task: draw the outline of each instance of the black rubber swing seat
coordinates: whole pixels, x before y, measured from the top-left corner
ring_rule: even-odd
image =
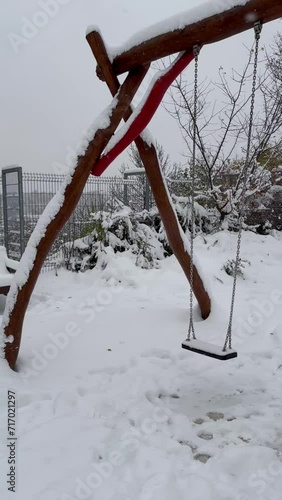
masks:
[[[212,344],[195,339],[185,340],[182,344],[182,348],[186,349],[193,352],[220,360],[227,360],[235,358],[238,356],[237,351],[228,348],[224,351],[222,347],[216,346]]]

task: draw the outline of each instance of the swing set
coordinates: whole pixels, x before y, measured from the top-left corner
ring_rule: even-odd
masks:
[[[195,329],[193,319],[193,270],[192,266],[194,253],[195,221],[195,182],[196,148],[197,105],[198,91],[198,61],[199,51],[197,46],[194,51],[195,55],[194,99],[193,143],[193,150],[191,179],[192,197],[191,195],[192,205],[192,219],[191,223],[192,227],[191,231],[190,246],[191,267],[190,272],[190,319],[187,339],[182,344],[183,348],[194,352],[221,360],[228,360],[237,357],[237,352],[232,347],[232,326],[235,303],[236,289],[239,266],[243,224],[244,205],[247,187],[248,176],[252,167],[250,160],[251,147],[254,112],[256,90],[259,47],[259,43],[262,29],[262,25],[260,21],[256,21],[254,25],[255,42],[252,89],[250,104],[250,111],[246,153],[245,160],[241,175],[242,177],[242,190],[239,209],[238,224],[239,228],[238,232],[237,247],[234,272],[234,276],[229,321],[225,341],[222,348],[201,341],[196,338]]]
[[[156,80],[142,105],[141,109],[124,133],[120,132],[120,139],[114,143],[113,147],[109,147],[109,151],[102,155],[92,171],[92,175],[101,175],[105,170],[143,131],[156,111],[165,93],[174,80],[194,58],[195,62],[194,83],[193,141],[191,176],[191,215],[190,254],[190,303],[189,307],[190,313],[190,319],[187,339],[182,343],[182,347],[187,350],[220,360],[228,360],[237,357],[237,353],[232,347],[232,324],[235,302],[236,288],[240,256],[244,203],[247,186],[248,175],[252,167],[250,163],[250,157],[252,134],[258,63],[259,43],[263,24],[259,21],[254,22],[255,44],[252,87],[248,135],[245,161],[242,173],[243,184],[239,214],[239,227],[233,286],[229,322],[225,341],[222,347],[198,340],[196,336],[193,318],[193,295],[195,218],[195,179],[196,157],[196,139],[198,96],[198,66],[200,50],[199,45],[194,46],[193,51],[183,52],[166,72]]]
[[[185,22],[181,25],[182,16],[175,22],[157,25],[154,30],[155,36],[150,36],[151,31],[126,50],[122,49],[118,55],[111,60],[101,35],[95,30],[88,33],[86,38],[96,59],[98,77],[106,83],[114,99],[94,131],[85,152],[78,158],[72,173],[66,180],[61,190],[62,200],[58,207],[57,199],[52,200],[46,209],[48,214],[52,211],[52,217],[48,219],[44,212],[36,227],[20,263],[19,274],[27,278],[19,284],[15,278],[8,296],[8,307],[3,316],[2,329],[7,339],[5,346],[5,356],[11,368],[15,368],[20,346],[25,313],[33,290],[45,259],[59,232],[67,221],[77,204],[90,174],[100,176],[120,153],[134,141],[142,161],[172,249],[190,284],[190,318],[187,338],[181,346],[191,351],[222,360],[235,358],[238,354],[232,347],[232,327],[242,235],[243,211],[249,171],[257,73],[259,43],[262,25],[282,17],[282,4],[276,0],[248,0],[243,4],[238,0],[231,0],[222,6],[223,2],[209,2],[192,11],[190,19],[199,19],[195,22],[189,22],[189,12],[184,17]],[[239,227],[235,271],[228,328],[223,346],[215,346],[197,339],[193,319],[193,294],[197,300],[204,320],[209,316],[211,308],[210,298],[194,263],[196,138],[198,91],[198,65],[200,49],[205,45],[225,39],[252,28],[255,33],[255,53],[248,136],[245,162],[242,172],[243,187],[239,212]],[[192,60],[195,60],[194,87],[194,113],[193,118],[194,136],[191,175],[192,197],[190,251],[188,253],[185,237],[180,227],[163,177],[154,145],[145,129],[158,108],[167,89]],[[174,62],[165,70],[157,74],[141,104],[134,110],[131,103],[152,62],[175,53],[179,53]],[[124,83],[120,84],[117,75],[128,73]],[[30,251],[35,249],[34,260],[30,266]],[[116,131],[123,118],[126,123],[117,133]],[[208,13],[204,19],[203,12]],[[9,303],[9,295],[13,298]]]

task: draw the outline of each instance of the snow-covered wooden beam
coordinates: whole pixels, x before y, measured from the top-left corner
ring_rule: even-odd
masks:
[[[146,172],[154,197],[157,206],[165,228],[169,242],[174,254],[178,260],[188,280],[190,280],[190,256],[188,250],[188,242],[180,226],[160,167],[157,153],[154,144],[146,139],[145,135],[136,137],[135,143]],[[119,81],[113,70],[106,48],[100,33],[93,31],[87,36],[87,40],[99,66],[102,73],[102,78],[106,83],[112,95],[116,95],[120,87]],[[193,290],[199,304],[202,316],[205,319],[209,316],[211,308],[211,302],[201,277],[195,265],[194,267],[193,286]],[[130,108],[123,118],[127,121],[132,114],[132,108]]]
[[[252,28],[256,21],[267,23],[282,17],[282,0],[212,0],[189,11],[182,13],[141,32],[132,38],[121,48],[112,54],[113,68],[117,76],[140,64],[148,64],[163,57],[179,52],[192,49],[194,45],[201,45],[209,44],[223,40]]]
[[[9,291],[1,327],[1,333],[6,337],[5,348],[5,358],[13,370],[19,353],[21,341],[23,322],[30,298],[45,259],[59,233],[72,214],[80,198],[91,171],[98,160],[128,109],[134,97],[146,74],[147,70],[143,65],[130,72],[111,104],[89,130],[83,144],[83,149],[79,154],[66,178],[58,192],[49,203],[40,217],[24,252]]]

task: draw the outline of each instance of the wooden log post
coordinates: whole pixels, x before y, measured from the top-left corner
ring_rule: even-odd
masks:
[[[223,5],[226,4],[226,10],[223,6],[221,12],[203,19],[203,15],[207,6],[204,4],[195,9],[191,9],[191,19],[198,16],[201,20],[187,25],[180,29],[174,29],[166,33],[162,33],[135,45],[114,58],[113,63],[113,69],[116,75],[118,75],[128,71],[136,65],[141,64],[149,64],[154,61],[181,51],[192,50],[195,45],[201,46],[217,42],[223,40],[252,28],[257,20],[264,24],[282,17],[282,4],[281,0],[249,0],[243,5],[238,5],[232,8],[228,8],[228,1],[224,0],[221,2],[215,2]],[[212,9],[212,2],[209,3]]]
[[[3,332],[9,339],[5,347],[5,356],[11,368],[14,369],[18,355],[21,341],[23,322],[30,298],[45,259],[51,247],[60,231],[71,215],[79,200],[90,173],[128,109],[148,69],[145,67],[137,67],[129,73],[112,105],[111,115],[109,117],[109,124],[104,128],[99,128],[90,142],[84,155],[78,157],[77,164],[72,177],[66,187],[62,204],[54,217],[47,225],[44,233],[41,237],[36,249],[36,256],[31,268],[28,272],[28,276],[23,286],[19,287],[15,281],[11,286],[7,301],[7,306],[9,309],[9,300],[13,300],[13,305],[11,309],[4,312],[3,322],[4,322]],[[30,250],[33,250],[31,242],[29,242],[22,259],[23,263],[25,260],[25,253],[27,256]],[[22,268],[23,265],[21,261],[19,268],[19,273],[28,271]],[[44,215],[39,220],[37,226],[41,224],[41,219]],[[11,336],[13,340],[10,342]]]
[[[190,280],[190,256],[184,244],[185,236],[178,222],[177,217],[168,192],[161,170],[156,150],[153,144],[148,144],[140,135],[135,141],[136,146],[145,169],[160,214],[166,231],[169,242],[174,254],[178,260],[188,280]],[[107,84],[112,95],[116,94],[120,86],[118,79],[114,72],[106,50],[105,45],[101,36],[98,32],[94,31],[87,35],[87,40],[99,66],[99,70],[102,74],[103,78]],[[193,287],[193,291],[198,301],[202,316],[205,319],[209,316],[211,307],[211,302],[202,280],[195,266],[194,265]],[[132,113],[132,109],[129,109],[123,119],[128,120]]]

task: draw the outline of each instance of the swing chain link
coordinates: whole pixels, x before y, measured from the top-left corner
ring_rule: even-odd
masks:
[[[194,249],[195,227],[195,179],[196,157],[196,148],[197,126],[198,93],[198,60],[200,51],[200,47],[196,44],[193,49],[195,63],[194,82],[194,98],[193,121],[193,146],[192,153],[191,180],[191,218],[190,225],[191,223],[190,236],[190,306],[189,308],[190,312],[190,316],[188,334],[187,340],[190,341],[191,339],[191,333],[193,339],[197,339],[196,338],[193,319],[193,294],[194,272]]]
[[[249,126],[247,139],[247,143],[245,163],[242,174],[242,187],[238,215],[238,238],[236,255],[231,303],[229,322],[223,351],[227,351],[227,347],[232,350],[232,327],[235,304],[236,287],[240,261],[240,257],[242,237],[244,214],[244,207],[247,188],[250,163],[250,157],[252,138],[254,116],[255,102],[257,83],[258,58],[259,50],[259,45],[262,29],[262,23],[257,21],[254,25],[255,37],[255,41],[254,64],[252,86],[250,108]]]

